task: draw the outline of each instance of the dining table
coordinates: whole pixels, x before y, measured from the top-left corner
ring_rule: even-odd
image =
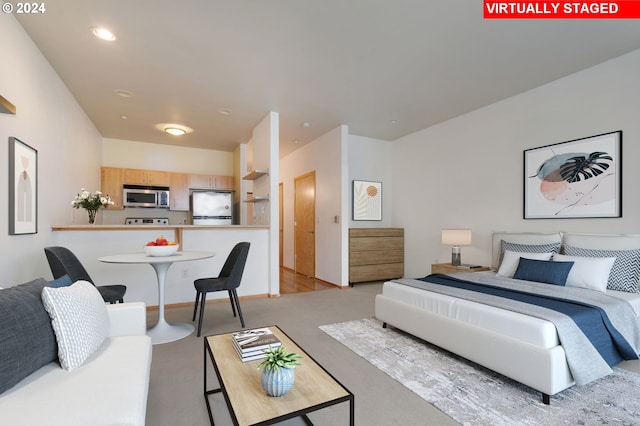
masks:
[[[98,260],[105,263],[124,264],[148,264],[155,270],[157,279],[158,291],[158,307],[159,311],[158,322],[146,331],[151,338],[153,344],[159,344],[171,342],[181,339],[191,334],[194,330],[194,325],[186,323],[167,323],[165,316],[165,284],[167,272],[174,263],[179,262],[201,260],[215,256],[215,252],[205,251],[178,251],[173,254],[168,256],[152,256],[144,252],[139,252],[111,255],[100,257]]]

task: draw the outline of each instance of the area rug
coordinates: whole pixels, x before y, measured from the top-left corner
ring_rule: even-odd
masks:
[[[391,327],[384,329],[378,320],[370,318],[321,326],[322,330],[462,425],[640,425],[640,374],[617,368],[613,373],[586,386],[574,386],[551,397],[551,405],[544,405],[541,401],[541,393]]]

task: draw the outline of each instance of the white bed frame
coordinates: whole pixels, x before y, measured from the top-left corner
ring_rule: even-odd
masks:
[[[431,343],[542,392],[542,401],[549,405],[551,396],[572,386],[574,382],[568,367],[564,350],[561,345],[547,348],[522,341],[490,330],[439,314],[430,312],[419,307],[379,294],[375,298],[375,315],[385,326],[390,325]],[[498,269],[501,240],[523,244],[541,244],[560,242],[578,247],[597,249],[633,249],[640,248],[640,236],[635,235],[569,234],[494,233],[492,267]]]

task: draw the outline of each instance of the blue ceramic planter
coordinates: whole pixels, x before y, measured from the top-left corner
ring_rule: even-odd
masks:
[[[263,388],[269,396],[278,397],[285,395],[293,386],[295,378],[295,370],[292,368],[278,368],[277,371],[271,371],[263,370],[261,378],[261,383]]]

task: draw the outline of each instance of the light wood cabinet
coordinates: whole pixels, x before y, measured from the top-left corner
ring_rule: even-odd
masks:
[[[189,187],[193,189],[207,189],[230,190],[234,190],[234,177],[232,176],[211,175],[203,174],[189,174]]]
[[[188,211],[190,207],[189,192],[189,174],[183,173],[170,173],[170,210],[183,211]]]
[[[481,266],[472,268],[468,267],[460,266],[455,266],[450,263],[442,263],[438,264],[431,264],[431,274],[447,274],[461,272],[478,272],[487,271],[491,268]]]
[[[404,229],[400,228],[349,228],[349,280],[350,284],[358,282],[377,281],[398,278],[404,276]]]
[[[110,209],[123,209],[123,169],[110,167],[101,167],[101,191],[104,195],[108,195],[114,204],[106,207]]]
[[[124,169],[124,183],[127,184],[147,185],[166,186],[170,186],[170,173],[168,172],[155,170],[133,169]]]

